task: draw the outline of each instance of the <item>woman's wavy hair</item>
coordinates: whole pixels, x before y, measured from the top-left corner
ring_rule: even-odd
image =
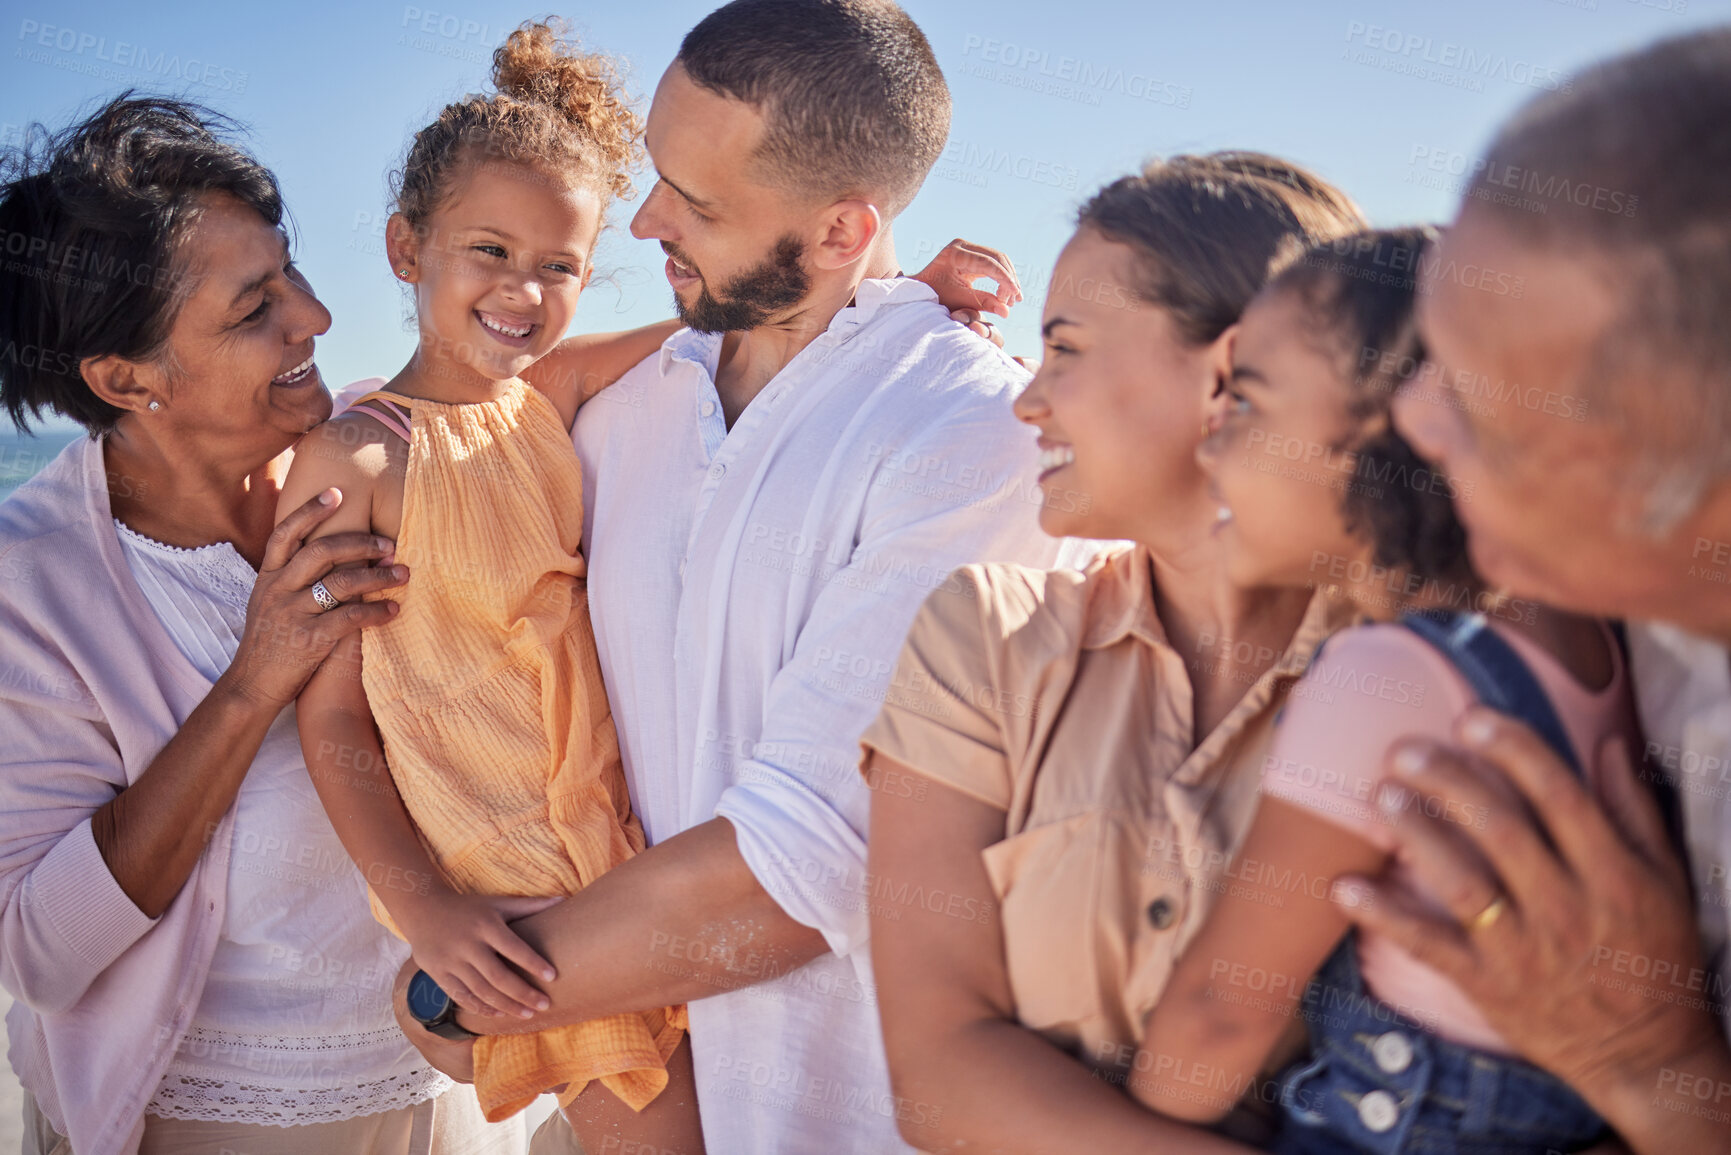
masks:
[[[47,410],[79,422],[94,438],[113,428],[123,411],[98,398],[82,377],[81,362],[109,354],[140,363],[162,356],[187,286],[185,256],[179,250],[209,193],[226,193],[249,205],[272,227],[281,227],[286,213],[275,176],[251,155],[226,138],[234,124],[219,114],[187,101],[127,92],[108,101],[85,119],[54,134],[34,124],[21,144],[0,152],[0,399],[17,430],[24,431]]]

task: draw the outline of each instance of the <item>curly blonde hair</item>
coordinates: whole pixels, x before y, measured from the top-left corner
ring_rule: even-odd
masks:
[[[434,122],[416,133],[403,167],[392,176],[394,207],[414,226],[423,226],[447,195],[463,166],[478,161],[499,161],[527,166],[554,180],[592,188],[601,196],[603,212],[613,198],[632,196],[631,171],[640,160],[643,123],[626,96],[617,62],[606,55],[581,52],[561,20],[525,22],[493,53],[492,95],[472,94],[444,108]]]

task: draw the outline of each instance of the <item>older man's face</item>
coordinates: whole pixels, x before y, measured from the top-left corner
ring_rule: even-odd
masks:
[[[805,207],[788,194],[757,179],[753,157],[766,129],[761,112],[696,85],[676,61],[658,87],[647,122],[646,146],[660,177],[631,223],[634,237],[659,240],[668,257],[666,270],[681,321],[705,331],[749,330],[793,314],[812,288],[806,265]]]
[[[1634,528],[1644,497],[1634,480],[1638,454],[1625,426],[1586,404],[1580,388],[1607,327],[1619,324],[1617,291],[1603,262],[1522,244],[1502,224],[1469,210],[1427,258],[1417,318],[1437,372],[1404,389],[1395,406],[1397,425],[1419,451],[1444,466],[1462,490],[1456,509],[1467,530],[1473,562],[1484,578],[1514,594],[1584,613],[1679,620],[1679,596],[1724,592],[1690,571],[1697,532],[1686,527],[1657,543]],[[1615,382],[1634,401],[1660,383],[1644,379]]]

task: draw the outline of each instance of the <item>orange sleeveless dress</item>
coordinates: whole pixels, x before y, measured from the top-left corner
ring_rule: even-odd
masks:
[[[412,570],[407,586],[382,593],[401,604],[393,622],[363,632],[363,683],[396,787],[434,862],[458,892],[497,895],[568,896],[644,848],[644,835],[631,809],[589,616],[580,534],[583,511],[581,470],[567,431],[552,403],[522,383],[494,402],[447,404],[374,391],[355,404],[407,439],[409,451],[396,558]],[[564,1083],[563,1107],[596,1078],[636,1111],[647,1105],[667,1084],[666,1064],[684,1034],[684,1006],[625,1014],[525,1035],[481,1036],[474,1045],[476,1092],[489,1122],[508,1118],[543,1092]],[[375,895],[373,913],[395,931]]]

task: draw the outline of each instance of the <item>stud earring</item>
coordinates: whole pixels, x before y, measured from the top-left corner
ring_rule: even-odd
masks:
[[[400,278],[407,279],[410,271],[407,267],[398,270],[398,274]]]
[[[156,400],[151,400],[148,405],[148,409],[153,412],[159,411],[161,408],[161,403]]]

